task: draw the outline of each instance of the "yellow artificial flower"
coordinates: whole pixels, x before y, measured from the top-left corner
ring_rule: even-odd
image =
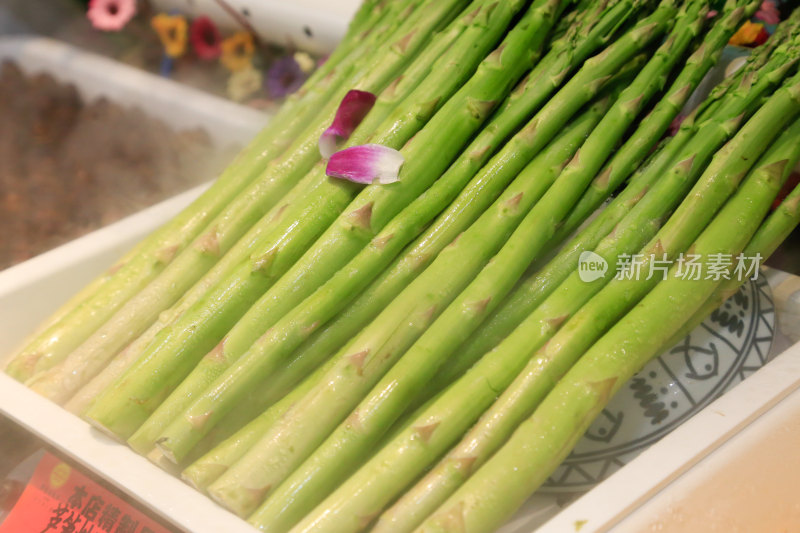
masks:
[[[263,83],[263,77],[261,72],[251,66],[249,67],[232,73],[228,81],[227,88],[228,95],[233,101],[241,102],[261,90]]]
[[[228,69],[233,72],[251,68],[252,64],[252,59],[255,52],[255,47],[253,37],[249,32],[239,32],[225,39],[221,43],[221,63]]]
[[[735,46],[747,46],[756,42],[761,35],[764,28],[763,24],[748,21],[743,24],[731,38],[728,44]]]
[[[296,52],[293,56],[295,60],[302,72],[306,74],[310,74],[316,67],[316,62],[308,53],[304,52]]]
[[[186,18],[180,15],[168,15],[163,13],[155,16],[151,19],[151,26],[157,33],[165,50],[166,55],[170,57],[175,58],[182,56],[186,51],[188,36],[188,24]]]

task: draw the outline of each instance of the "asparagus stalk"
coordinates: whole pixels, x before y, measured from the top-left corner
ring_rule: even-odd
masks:
[[[667,73],[697,32],[692,26],[702,24],[699,3],[694,3],[671,37],[658,51],[581,148],[580,153],[567,167],[559,179],[522,223],[506,245],[483,270],[477,278],[436,321],[419,340],[388,373],[356,409],[358,423],[342,424],[315,453],[276,490],[249,520],[268,530],[283,530],[301,518],[339,483],[362,458],[356,456],[376,443],[382,432],[402,414],[408,403],[457,345],[457,341],[477,325],[492,306],[491,301],[502,297],[511,287],[541,246],[541,241],[552,231],[547,229],[553,226],[580,193],[582,186],[598,170],[606,155],[659,85],[659,79]],[[359,526],[350,513],[305,519],[302,527],[353,530]],[[390,491],[385,497],[391,499],[397,494]],[[468,231],[461,238],[462,242],[470,237]],[[357,517],[371,514],[356,512]]]
[[[664,346],[664,342],[702,305],[720,283],[712,277],[696,280],[684,279],[677,265],[670,269],[668,278],[659,284],[630,312],[588,350],[547,396],[532,416],[520,425],[508,442],[432,515],[423,524],[417,531],[449,531],[456,520],[465,532],[491,531],[502,524],[546,478],[565,457],[616,391],[640,368]],[[796,141],[800,130],[795,123],[763,157],[742,187],[691,246],[693,251],[707,259],[716,254],[734,254],[739,252],[753,234],[786,176],[800,155],[800,146]],[[784,218],[787,225],[794,223],[791,218]]]
[[[191,467],[193,482],[197,484],[201,472],[208,470],[218,471],[222,467],[227,468],[254,444],[263,433],[272,423],[272,419],[262,416],[258,423],[254,423],[234,439],[237,444],[246,443],[236,449],[236,453],[232,453],[234,438],[227,446],[221,446],[210,455]],[[576,147],[579,139],[583,138],[594,123],[599,117],[589,114],[585,114],[573,124],[562,135],[561,139],[554,142],[565,146],[570,145]],[[307,372],[308,365],[301,360],[296,359],[291,361],[286,369],[282,369],[279,374],[273,382],[282,383],[294,381],[290,379],[281,378],[280,373],[288,373],[301,375]],[[328,363],[316,371],[315,376],[330,369],[332,358]],[[562,151],[566,149],[554,146],[548,150]],[[207,480],[210,476],[204,475],[203,480]],[[261,419],[270,420],[262,424]],[[208,483],[198,482],[203,485]],[[304,385],[309,381],[305,380]]]
[[[785,198],[777,208],[758,229],[742,253],[742,259],[759,257],[761,261],[767,260],[800,222],[800,185]],[[731,279],[723,281],[713,294],[665,345],[673,346],[701,324],[713,311],[717,309],[729,298],[735,294],[746,279],[732,276]]]
[[[569,54],[571,61],[577,61],[591,50],[587,43],[597,46],[608,39],[607,35],[620,19],[631,13],[631,8],[623,3],[603,13],[592,13],[581,21],[581,26],[587,35],[583,44],[576,46],[575,54]],[[407,208],[411,213],[425,213],[439,211],[441,207],[431,208],[431,203],[441,205],[447,202],[469,177],[465,171],[455,172],[451,170],[445,176],[436,182],[435,188],[426,194],[426,199]],[[450,207],[450,212],[456,212],[459,216],[447,217],[451,233],[458,230],[455,220],[460,218],[462,228],[475,218],[496,195],[505,182],[495,179],[484,187],[484,193],[478,196],[479,200],[468,197],[468,201],[458,202]],[[297,357],[285,371],[280,371],[271,388],[280,391],[295,382],[317,364],[319,360],[334,349],[330,349],[323,353],[318,350],[313,357]],[[531,108],[546,96],[550,83],[541,83],[536,85],[526,87],[528,93],[524,95],[516,94],[516,107]],[[502,121],[506,115],[502,115],[484,132],[491,132],[494,138],[501,138],[509,128],[509,120]],[[392,243],[395,248],[404,242],[398,231],[388,228],[383,231],[383,236],[392,235]],[[487,153],[483,146],[497,144],[497,140],[491,141],[482,135],[472,144],[482,148],[475,153]],[[437,235],[440,248],[446,243],[446,232],[438,231]],[[552,71],[555,65],[546,57],[537,68],[546,66]],[[559,64],[556,72],[562,77],[565,67]],[[477,156],[471,156],[466,159],[474,165]],[[267,397],[275,397],[275,392],[269,392]],[[422,226],[423,222],[405,222],[415,224]],[[385,246],[380,253],[388,253]],[[384,240],[379,236],[374,240],[379,241]],[[560,59],[565,55],[561,50]],[[471,154],[471,148],[465,152]]]
[[[299,400],[313,387],[317,385],[333,364],[333,359],[320,366],[268,408],[234,434],[195,461],[183,471],[182,477],[194,487],[203,491],[249,450],[259,439],[264,432],[275,423]]]
[[[378,314],[437,256],[439,252],[478,217],[497,196],[487,187],[482,194],[466,202],[456,201],[393,263],[392,267],[381,274],[369,288],[327,325],[322,325],[297,352],[286,370],[272,381],[276,385],[288,379],[294,383],[311,368],[338,350],[362,328]],[[612,6],[600,5],[596,11],[584,15],[571,29],[568,36],[556,43],[546,57],[540,61],[528,79],[537,79],[540,83],[525,83],[515,93],[516,104],[535,109],[541,99],[545,98],[548,84],[554,89],[566,72],[609,39],[615,28],[632,13],[631,4],[620,2]],[[504,136],[502,124],[506,116],[507,110],[502,112],[482,132],[456,164],[460,170],[451,169],[447,174],[448,178],[460,174],[465,161],[475,164],[473,154],[483,153],[483,147],[500,145]],[[443,176],[437,183],[446,181]]]
[[[399,12],[399,6],[412,2],[397,2],[391,3],[393,10],[386,9],[389,4],[382,0],[365,0],[354,16],[342,41],[324,63],[311,74],[300,89],[288,97],[276,115],[272,117],[270,125],[257,136],[239,157],[244,158],[246,153],[251,153],[257,150],[263,152],[259,158],[262,162],[270,156],[263,153],[265,143],[274,142],[274,137],[286,137],[288,132],[283,125],[288,119],[296,117],[304,117],[316,106],[306,96],[310,88],[315,88],[324,82],[336,79],[334,71],[345,58],[366,48],[363,41],[385,16],[389,12]],[[115,267],[94,280],[71,298],[46,320],[40,324],[26,344],[49,328],[57,324],[72,310],[95,294],[110,278],[112,273],[138,253],[138,245],[117,262]],[[302,108],[309,110],[303,113],[299,107],[302,101]],[[285,129],[278,130],[279,125]]]
[[[138,335],[142,330],[155,321],[161,311],[177,300],[209,267],[198,260],[197,254],[185,254],[181,255],[165,272],[129,302],[92,337],[67,358],[61,365],[30,383],[31,388],[60,403],[73,395],[79,387],[102,368],[105,362]],[[403,79],[385,92],[370,115],[380,120],[386,118],[398,99],[408,95],[411,91],[430,70],[432,65],[463,31],[469,20],[474,17],[474,11],[463,17],[435,39],[407,70]],[[264,239],[270,235],[265,229],[276,223],[275,212],[268,214],[246,234],[204,278],[192,288],[191,295],[184,296],[180,308],[196,301],[217,281],[247,259],[250,254],[265,246]],[[134,358],[133,350],[129,350],[127,358]],[[168,315],[174,316],[181,311],[175,310]],[[224,233],[217,227],[217,234]],[[288,197],[283,202],[291,201]]]
[[[49,368],[61,360],[106,321],[110,314],[165,268],[179,251],[183,250],[229,202],[256,179],[269,161],[280,153],[281,146],[269,142],[285,137],[288,132],[279,121],[275,120],[250,144],[222,174],[212,187],[180,214],[139,244],[126,256],[126,260],[115,265],[87,298],[70,304],[58,314],[59,320],[49,320],[51,325],[24,347],[9,363],[6,372],[20,381],[25,381],[39,371]],[[331,79],[335,79],[335,71],[331,69]],[[335,60],[329,68],[334,70]]]
[[[203,413],[204,424],[224,414],[227,405],[243,392],[255,385],[256,376],[263,375],[261,371],[253,371],[253,368],[265,368],[262,363],[265,359],[257,355],[243,359],[225,375],[199,400],[190,409],[186,414],[174,422],[161,437],[170,439],[165,442],[160,442],[159,446],[169,454],[177,450],[185,452],[187,444],[191,444],[192,435],[199,432],[197,425],[193,426],[188,422],[196,417],[199,413]],[[281,359],[283,350],[290,349],[282,342],[286,338],[290,339],[298,337],[298,325],[293,326],[291,334],[283,335],[283,323],[279,323],[265,338],[268,344],[277,348],[278,357],[267,358],[266,362],[273,361],[272,367]],[[538,121],[535,135],[527,135],[530,145],[528,149],[535,153],[539,148],[542,138],[547,139],[555,133],[554,127],[558,120]],[[574,101],[566,101],[561,97],[552,108],[542,111],[543,116],[553,114],[555,109],[574,105]],[[634,32],[634,36],[645,37],[658,30],[658,23],[652,23],[646,28],[642,28]],[[318,322],[310,319],[307,312],[302,309],[296,314],[303,317],[300,323],[305,330],[310,325]],[[592,85],[580,87],[576,84],[571,86],[571,91],[583,94],[593,89]],[[610,62],[617,60],[621,53],[609,54]],[[523,157],[526,151],[516,150],[516,158]],[[384,326],[377,326],[386,332],[380,335],[392,333]],[[412,303],[406,300],[403,306],[416,305],[416,300]],[[222,388],[230,390],[226,395],[221,392]],[[481,261],[481,256],[476,254],[476,260]],[[298,456],[303,448],[297,447]],[[314,307],[309,307],[313,317]],[[595,82],[594,89],[598,86]]]
[[[199,394],[234,361],[270,326],[297,303],[325,277],[314,280],[313,275],[335,270],[338,264],[354,253],[369,234],[361,235],[339,224],[331,227],[325,236],[258,302],[254,305],[225,338],[222,357],[208,358],[200,362],[193,372],[132,438],[130,443],[137,448],[151,446],[168,423],[188,406],[193,395]],[[440,73],[428,77],[423,84],[425,99],[416,99],[429,107],[428,95],[432,92],[440,94],[445,87],[455,89],[459,78],[449,66],[464,65],[463,73],[470,73],[490,49],[500,39],[516,9],[514,4],[508,4],[506,9],[495,9],[493,4],[485,0],[476,4],[478,8],[471,8],[467,19],[473,21],[471,27],[440,61]],[[403,190],[395,189],[392,210],[405,201]],[[417,225],[406,231],[418,231]],[[468,46],[469,54],[462,52]],[[381,193],[371,195],[379,198]],[[373,218],[377,210],[372,211]]]
[[[723,95],[731,88],[739,84],[754,71],[759,69],[775,54],[783,54],[794,46],[800,30],[800,10],[795,10],[790,17],[780,23],[776,30],[766,43],[756,48],[748,57],[744,66],[736,71],[733,75],[724,79],[715,87],[711,91],[709,95],[697,109],[698,114],[706,116],[718,106]]]
[[[581,253],[595,248],[602,238],[624,218],[634,213],[653,213],[653,206],[662,213],[640,220],[628,227],[658,229],[652,224],[670,208],[683,195],[681,188],[691,183],[717,148],[735,132],[743,114],[754,106],[761,96],[782,79],[793,65],[780,58],[769,64],[757,79],[752,75],[732,91],[713,115],[695,127],[689,120],[679,135],[670,140],[664,150],[646,170],[633,180],[623,195],[603,212],[540,272],[536,272],[523,282],[476,334],[464,343],[458,357],[450,360],[435,379],[430,392],[437,391],[460,375],[481,356],[501,341],[547,298],[576,268]],[[651,187],[656,187],[659,192],[649,196],[644,206],[629,210],[632,205],[640,200]],[[599,251],[606,254],[612,266],[620,251]],[[659,177],[666,174],[672,179],[655,184]],[[572,311],[566,309],[561,313],[546,317],[567,315]],[[573,287],[579,281],[575,273],[572,281]],[[650,236],[644,233],[637,235],[640,240]],[[599,290],[600,280],[591,287]],[[576,292],[588,297],[589,293],[580,290]],[[636,238],[636,229],[627,238]],[[611,241],[615,241],[616,234],[612,234]],[[691,166],[686,165],[686,161],[693,161]]]

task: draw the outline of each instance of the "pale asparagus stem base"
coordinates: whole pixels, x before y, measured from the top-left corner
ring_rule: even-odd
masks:
[[[257,177],[268,161],[279,154],[282,148],[275,140],[287,138],[288,134],[279,121],[273,121],[235,160],[210,189],[179,215],[134,248],[124,263],[119,263],[111,276],[105,276],[105,280],[86,298],[71,304],[57,313],[59,319],[46,321],[51,324],[20,351],[8,366],[7,373],[21,381],[27,380],[37,372],[48,369],[60,361],[104,323],[111,314],[150,280],[159,274],[180,249],[186,246],[226,204]],[[334,69],[337,64],[334,60],[328,69]],[[308,113],[315,112],[311,106]]]
[[[638,306],[615,324],[612,329],[591,347],[557,384],[527,421],[522,423],[507,443],[418,529],[423,532],[444,531],[453,520],[461,522],[465,532],[491,531],[500,525],[547,477],[565,457],[616,391],[642,366],[663,347],[668,339],[710,296],[719,282],[712,280],[692,281],[683,279],[674,266],[667,280],[657,284]],[[792,126],[794,138],[783,137],[759,163],[758,168],[694,243],[691,249],[705,257],[715,253],[738,253],[752,235],[791,167],[786,163],[800,156],[796,139],[800,128]],[[498,485],[496,479],[503,479],[505,483]],[[673,304],[664,306],[666,300]]]
[[[154,323],[121,353],[115,356],[115,360],[84,386],[65,404],[65,408],[76,414],[82,414],[90,407],[96,397],[122,375],[138,358],[157,333],[173,322],[195,302],[257,248],[271,225],[260,223],[254,226],[217,264],[167,311],[163,311]],[[325,64],[319,68],[299,91],[290,96],[273,121],[280,123],[303,120],[304,115],[297,112],[290,103],[301,99],[304,108],[314,109],[316,102],[323,102],[333,99],[337,94],[338,86],[333,81],[344,77],[343,71],[352,74],[352,66],[364,57],[379,36],[389,33],[388,29],[395,25],[385,20],[394,18],[401,10],[401,2],[393,2],[389,9],[379,6],[380,17],[373,15],[374,22],[361,23],[358,37],[366,40],[352,52],[347,40],[340,44]],[[273,226],[278,223],[280,211],[296,200],[293,189],[284,199],[279,207],[270,211],[264,218],[271,221]],[[404,9],[405,14],[418,2],[411,2]],[[332,65],[338,65],[338,75],[333,77]],[[337,56],[347,57],[347,61],[340,65]],[[304,190],[307,186],[304,179],[300,184]],[[309,101],[312,97],[308,92],[314,92],[314,102]],[[357,17],[352,24],[359,22]],[[366,3],[362,9],[367,10]],[[287,133],[284,138],[290,139]]]
[[[272,426],[289,408],[306,394],[312,387],[316,386],[333,364],[333,358],[326,363],[322,365],[288,393],[280,400],[276,402],[243,428],[195,461],[183,471],[182,477],[198,489],[205,491],[207,487],[217,479],[255,444],[268,428]]]
[[[323,239],[336,244],[328,247],[318,243],[302,258],[263,296],[250,309],[228,333],[225,338],[222,357],[206,358],[200,362],[178,388],[156,411],[131,439],[131,444],[137,448],[151,445],[174,418],[188,407],[192,396],[199,393],[212,383],[228,366],[234,362],[270,327],[297,304],[331,273],[369,242],[368,235],[350,235],[348,241],[330,230]],[[413,123],[415,117],[430,115],[435,108],[430,109],[430,102],[445,101],[475,68],[501,37],[514,11],[495,9],[488,19],[483,15],[489,4],[488,0],[477,0],[468,7],[458,23],[453,25],[452,38],[443,41],[443,46],[426,62],[429,68],[435,62],[430,74],[404,102],[403,107],[409,109],[407,120]],[[414,87],[412,73],[407,71],[398,85],[389,89],[390,93],[409,91]],[[393,242],[379,252],[389,260],[389,248],[402,247],[403,236],[397,230]],[[380,144],[398,146],[407,139],[408,133],[395,143],[390,139],[380,139]],[[394,136],[400,127],[378,127],[377,132],[388,130]],[[415,231],[424,226],[424,220],[409,229]],[[365,123],[367,134],[376,130]],[[392,125],[401,122],[392,118]],[[429,208],[431,217],[436,212]],[[427,109],[420,113],[419,106]]]

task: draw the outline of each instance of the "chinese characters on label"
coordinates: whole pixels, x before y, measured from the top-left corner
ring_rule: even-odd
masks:
[[[0,525],[0,533],[168,533],[168,530],[131,505],[67,464],[50,454],[45,454],[22,495],[10,513]]]

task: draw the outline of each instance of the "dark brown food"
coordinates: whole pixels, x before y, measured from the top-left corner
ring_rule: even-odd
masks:
[[[27,76],[13,63],[5,62],[0,69],[0,270],[57,246],[216,176],[231,156],[213,150],[208,135],[201,130],[175,132],[162,122],[137,109],[124,108],[106,99],[85,103],[73,86],[60,83],[47,74]]]

